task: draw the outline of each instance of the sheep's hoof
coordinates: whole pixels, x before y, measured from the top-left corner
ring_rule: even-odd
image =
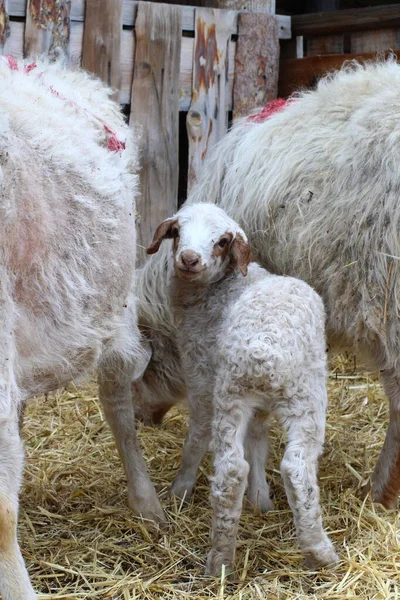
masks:
[[[340,560],[333,547],[332,544],[324,544],[319,547],[305,553],[305,563],[308,569],[314,571],[319,569],[323,567],[332,565]]]
[[[222,570],[222,566],[225,565],[225,574],[228,575],[233,571],[233,559],[227,558],[219,552],[212,550],[211,549],[208,555],[205,572],[205,576],[216,577],[220,577]]]
[[[190,482],[186,480],[182,479],[178,476],[177,476],[172,485],[170,494],[171,498],[177,498],[178,500],[187,502],[191,497],[193,493],[194,486],[193,482]]]
[[[249,504],[254,510],[258,510],[262,513],[266,513],[274,510],[274,505],[273,501],[269,498],[269,492],[261,493],[258,489],[256,494],[250,493],[248,492],[247,496],[247,500]]]

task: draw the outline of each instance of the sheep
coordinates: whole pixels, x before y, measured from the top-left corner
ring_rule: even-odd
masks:
[[[207,158],[187,202],[211,202],[220,206],[243,227],[257,260],[271,272],[299,277],[309,283],[323,298],[327,314],[328,345],[332,352],[346,350],[356,353],[368,369],[379,371],[390,406],[390,420],[383,448],[372,477],[371,491],[373,500],[389,508],[395,507],[400,487],[400,279],[400,238],[399,170],[400,158],[400,66],[392,59],[382,63],[350,64],[338,72],[321,79],[315,90],[298,94],[281,110],[263,122],[256,118],[240,120]],[[170,248],[164,247],[158,260],[150,260],[139,275],[145,287],[154,273],[158,277],[156,298],[167,305],[169,275],[159,267],[168,259]],[[176,329],[171,325],[170,336],[176,336]],[[139,316],[144,308],[139,303]]]
[[[44,62],[28,63],[0,56],[0,186],[0,487],[0,592],[4,600],[32,600],[36,598],[17,541],[18,498],[23,466],[23,449],[18,426],[19,416],[26,400],[34,395],[46,393],[88,373],[93,367],[98,369],[101,401],[124,464],[128,482],[129,507],[146,518],[163,519],[163,513],[141,455],[134,427],[134,413],[131,401],[131,381],[142,374],[148,358],[138,332],[134,288],[135,236],[135,199],[138,187],[138,156],[136,135],[125,124],[117,106],[110,99],[110,90],[83,72],[72,72]]]
[[[291,278],[272,275],[251,261],[251,253],[244,231],[221,209],[213,204],[190,204],[159,225],[147,253],[157,253],[163,239],[173,238],[173,263],[175,274],[171,279],[171,306],[179,325],[177,340],[188,391],[190,426],[183,452],[182,464],[172,490],[179,495],[190,493],[195,483],[197,469],[212,438],[215,472],[212,482],[213,521],[212,526],[212,547],[207,560],[207,574],[219,575],[223,563],[229,571],[233,568],[236,534],[250,465],[245,458],[246,433],[259,430],[257,445],[250,444],[255,455],[260,457],[267,452],[266,422],[271,413],[277,416],[289,437],[281,467],[285,488],[293,513],[300,546],[311,568],[335,562],[338,558],[322,525],[317,478],[317,461],[323,447],[327,398],[326,387],[326,347],[324,331],[325,316],[322,300],[305,282]],[[268,495],[263,460],[260,469],[250,480],[250,485],[261,476],[264,481],[262,492]]]

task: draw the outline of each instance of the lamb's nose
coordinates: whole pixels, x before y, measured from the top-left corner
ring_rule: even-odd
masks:
[[[193,251],[191,250],[186,250],[188,251],[183,251],[181,254],[181,260],[184,266],[188,268],[191,268],[195,266],[199,263],[199,255]]]

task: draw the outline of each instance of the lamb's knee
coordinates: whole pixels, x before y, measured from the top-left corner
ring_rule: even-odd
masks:
[[[212,493],[214,502],[218,502],[218,505],[226,509],[233,508],[237,503],[238,495],[245,488],[250,468],[249,464],[245,459],[238,456],[231,455],[229,458],[225,457],[220,461],[214,465],[215,469],[215,473],[212,479]]]
[[[3,495],[0,495],[0,553],[7,554],[14,550],[16,545],[17,512],[16,505]]]

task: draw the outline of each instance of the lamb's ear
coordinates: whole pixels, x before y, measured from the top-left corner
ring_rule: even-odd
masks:
[[[244,276],[246,276],[248,271],[248,266],[252,259],[251,250],[249,244],[245,240],[242,235],[238,233],[233,241],[231,249],[232,255],[239,269]]]
[[[154,234],[153,239],[151,243],[148,247],[146,251],[147,254],[152,254],[156,253],[159,249],[161,243],[164,239],[173,237],[172,234],[172,230],[178,223],[177,219],[170,218],[162,222],[157,228]]]

